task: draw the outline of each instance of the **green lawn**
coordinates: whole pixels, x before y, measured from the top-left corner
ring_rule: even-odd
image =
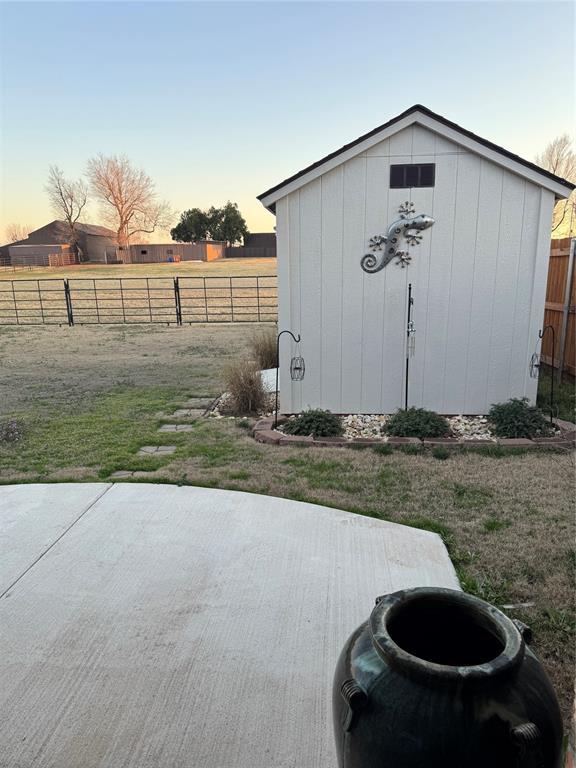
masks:
[[[534,627],[535,647],[550,672],[568,720],[573,692],[574,646],[574,569],[576,560],[572,452],[509,452],[495,448],[448,455],[446,451],[371,449],[270,447],[255,442],[250,435],[250,420],[202,418],[194,422],[191,433],[158,433],[167,415],[192,396],[213,397],[222,390],[222,367],[228,359],[248,357],[251,328],[230,325],[169,329],[157,327],[31,328],[0,329],[0,348],[3,376],[0,421],[16,417],[24,427],[23,440],[0,446],[0,482],[103,480],[118,469],[148,472],[136,479],[227,488],[304,500],[434,531],[443,537],[465,589],[496,604]],[[137,458],[137,449],[143,445],[176,444],[173,456]]]

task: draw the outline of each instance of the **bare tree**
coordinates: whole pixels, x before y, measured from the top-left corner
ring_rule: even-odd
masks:
[[[576,154],[572,149],[572,140],[568,134],[563,134],[552,140],[546,147],[543,153],[536,156],[536,163],[547,170],[571,182],[576,182]],[[572,191],[568,199],[559,201],[554,208],[552,231],[554,237],[564,236],[568,237],[576,235],[576,191]]]
[[[26,225],[21,225],[17,223],[10,223],[5,227],[6,238],[9,243],[13,243],[28,238],[28,233],[32,230]]]
[[[54,164],[49,170],[48,180],[45,188],[55,214],[64,219],[67,225],[69,242],[74,249],[78,250],[78,240],[76,227],[83,210],[87,204],[88,194],[87,186],[82,180],[74,181],[65,178],[62,170]]]
[[[89,161],[87,173],[94,195],[102,203],[103,215],[109,225],[116,228],[119,246],[123,247],[129,244],[135,234],[150,234],[156,230],[169,228],[173,215],[167,203],[159,200],[154,183],[144,170],[135,168],[126,156],[105,156],[100,154]]]

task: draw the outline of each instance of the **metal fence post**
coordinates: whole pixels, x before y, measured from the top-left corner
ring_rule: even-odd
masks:
[[[174,281],[175,309],[176,311],[176,321],[177,325],[182,325],[182,312],[180,291],[179,278],[175,276]]]
[[[69,284],[68,280],[64,278],[64,290],[66,305],[68,323],[69,327],[74,325],[74,319],[72,303]]]

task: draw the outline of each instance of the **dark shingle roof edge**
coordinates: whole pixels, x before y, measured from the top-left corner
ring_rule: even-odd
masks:
[[[576,185],[501,147],[481,137],[436,113],[422,105],[416,104],[406,110],[390,120],[310,165],[257,196],[259,201],[327,162],[396,123],[415,112],[420,112],[432,118],[442,124],[494,151],[564,186],[570,191],[576,188]],[[272,204],[271,209],[275,208]]]

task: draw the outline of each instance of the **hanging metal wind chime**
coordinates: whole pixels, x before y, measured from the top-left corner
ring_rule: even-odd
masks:
[[[276,355],[277,362],[276,371],[275,402],[274,421],[274,429],[277,429],[278,417],[279,378],[279,370],[280,360],[279,355],[280,339],[283,334],[289,334],[298,345],[301,341],[301,337],[299,333],[296,337],[290,330],[284,330],[277,334]],[[292,356],[290,363],[290,375],[292,381],[300,381],[304,379],[305,371],[305,362],[303,356]]]

